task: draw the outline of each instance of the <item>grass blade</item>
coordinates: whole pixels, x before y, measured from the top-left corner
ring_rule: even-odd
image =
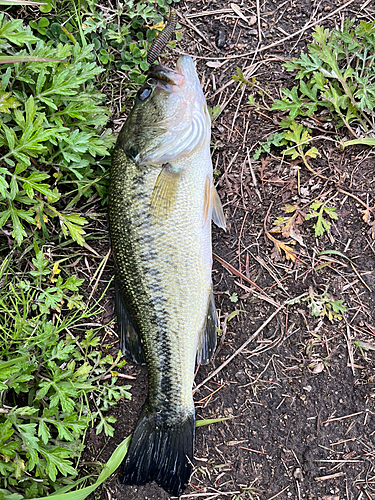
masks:
[[[352,145],[364,145],[375,146],[375,138],[361,138],[353,140],[347,141],[346,141],[342,144],[344,148],[345,147]]]
[[[196,428],[203,426],[212,424],[228,420],[231,418],[229,417],[225,417],[227,418],[222,417],[224,418],[209,419],[196,421]]]
[[[29,0],[0,0],[0,5],[5,5],[9,6],[10,5],[47,5],[46,3],[42,2],[37,2]]]
[[[29,56],[0,56],[0,64],[10,64],[26,62],[47,62],[64,61],[63,59],[45,58],[41,57]],[[1,4],[1,0],[0,0],[0,4]]]

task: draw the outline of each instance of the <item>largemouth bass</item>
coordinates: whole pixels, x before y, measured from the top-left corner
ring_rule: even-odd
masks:
[[[120,349],[131,356],[134,361],[147,364],[149,377],[147,398],[138,422],[125,460],[122,483],[140,485],[154,480],[170,494],[180,496],[191,475],[194,447],[195,416],[192,392],[195,364],[206,364],[211,360],[216,344],[216,313],[212,291],[211,268],[212,264],[211,217],[219,227],[225,228],[225,221],[220,201],[214,186],[210,150],[210,118],[192,59],[187,56],[179,57],[175,70],[160,66],[153,66],[144,85],[138,93],[135,104],[119,135],[113,156],[110,180],[109,211],[110,235],[116,270],[116,307],[120,336]]]

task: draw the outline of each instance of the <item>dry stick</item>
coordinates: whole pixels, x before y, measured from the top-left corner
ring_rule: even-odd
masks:
[[[338,421],[349,418],[360,415],[364,413],[364,411],[359,411],[361,412],[353,413],[355,414],[346,415],[339,417],[335,417],[322,422],[321,422],[322,424],[329,423],[334,421]],[[315,461],[317,461],[316,459]]]
[[[241,85],[241,82],[239,82],[236,88],[229,98],[228,99],[222,106],[220,103],[220,111],[216,118],[216,120],[224,110],[235,96],[237,92]],[[233,83],[233,79],[228,85]],[[225,86],[223,89],[224,90]]]
[[[239,110],[246,88],[246,85],[243,85],[242,93],[241,94],[236,110],[232,123],[232,125],[228,139],[228,143],[232,135],[235,123],[236,122]]]
[[[351,261],[350,264],[353,270],[364,286],[372,293],[372,290],[363,279],[358,272],[352,263]]]
[[[314,478],[316,482],[328,480],[343,476],[343,475],[347,475],[343,472],[341,472],[334,474],[325,476],[317,477]]]
[[[219,262],[224,267],[237,277],[241,278],[245,281],[250,284],[254,287],[259,291],[260,291],[263,297],[263,299],[269,302],[273,305],[277,305],[274,300],[267,295],[258,285],[251,280],[246,277],[246,276],[223,259],[214,253],[213,254],[213,258]]]
[[[263,47],[258,50],[258,52],[262,52],[274,47],[278,46],[284,42],[294,37],[320,23],[328,19],[347,7],[357,0],[349,0],[349,1],[335,10],[329,14],[307,25],[301,29],[294,33],[285,37],[278,41]],[[231,59],[241,58],[247,56],[252,55],[257,52],[257,50],[252,50],[252,51],[241,54],[234,55],[223,57],[215,57],[216,60]],[[208,60],[212,59],[214,57],[200,56],[196,56],[196,58]],[[183,55],[188,55],[187,53]]]
[[[325,459],[321,460],[313,460],[313,462],[322,463],[364,463],[364,460],[344,460],[346,459],[340,460],[336,460]]]
[[[239,494],[242,492],[240,491],[222,492],[218,491],[218,492],[195,493],[182,495],[178,498],[181,499],[185,499],[203,497],[207,497],[207,499],[211,498],[215,498],[219,495],[225,495],[227,496],[232,495]],[[171,497],[173,498],[177,498],[178,497]]]
[[[230,13],[233,14],[233,9],[227,8],[229,9],[221,9],[213,11],[203,11],[193,14],[189,14],[184,17],[191,19],[192,18],[194,18],[207,16],[214,15]]]
[[[254,75],[255,71],[263,64],[274,61],[285,61],[286,59],[287,58],[279,57],[272,57],[257,62],[257,63],[251,65],[245,70],[243,70],[243,74],[245,79],[247,79]],[[225,84],[218,90],[213,94],[209,95],[209,99],[213,99],[216,95],[220,93],[235,82],[232,78],[230,81]],[[240,82],[239,86],[242,83]]]
[[[353,352],[353,347],[351,342],[351,338],[350,327],[348,323],[347,326],[347,332],[346,339],[348,351],[348,355],[350,363],[350,364],[352,371],[354,377],[355,375],[354,359]]]
[[[289,485],[275,495],[271,497],[268,499],[266,500],[272,500],[276,498],[280,495],[291,486]]]
[[[346,191],[341,189],[342,188],[337,188],[337,191],[350,197],[354,199],[364,207],[367,209],[371,208],[368,205],[355,195]]]
[[[249,167],[251,174],[255,191],[261,203],[262,203],[262,199],[260,191],[259,192],[257,181],[250,157],[249,153],[249,149],[247,146],[247,156]]]
[[[201,387],[206,384],[209,380],[215,376],[227,365],[240,353],[251,343],[268,324],[281,310],[285,307],[286,303],[280,306],[276,310],[258,329],[254,334],[250,336],[248,340],[243,343],[241,347],[234,352],[234,353],[206,378],[203,382],[196,386],[193,392],[194,393]]]
[[[257,15],[258,33],[259,41],[259,45],[262,41],[262,37],[261,24],[260,3],[259,0],[256,0]]]

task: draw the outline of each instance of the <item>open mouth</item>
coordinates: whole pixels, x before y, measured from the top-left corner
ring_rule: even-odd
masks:
[[[185,81],[184,75],[177,71],[161,65],[152,66],[148,74],[147,82],[149,79],[167,83],[167,84],[172,85],[181,86]]]

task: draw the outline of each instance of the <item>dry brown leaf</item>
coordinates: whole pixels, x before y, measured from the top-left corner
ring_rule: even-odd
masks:
[[[251,16],[249,20],[243,13],[238,5],[234,3],[231,3],[230,6],[235,13],[242,19],[250,25],[252,25],[256,23],[256,19],[257,20],[255,16]]]
[[[302,235],[299,231],[297,227],[291,227],[289,232],[289,236],[295,240],[302,246],[306,246],[304,243]]]
[[[290,240],[287,242],[283,242],[274,238],[270,233],[266,232],[267,237],[274,243],[278,255],[281,256],[283,251],[285,254],[285,258],[292,261],[296,260],[297,257],[292,247],[288,246],[288,244],[294,244],[295,242],[294,240]],[[275,256],[274,252],[272,255]]]
[[[370,207],[367,207],[366,210],[362,211],[363,215],[363,220],[367,223],[369,223],[371,216],[371,211]]]

